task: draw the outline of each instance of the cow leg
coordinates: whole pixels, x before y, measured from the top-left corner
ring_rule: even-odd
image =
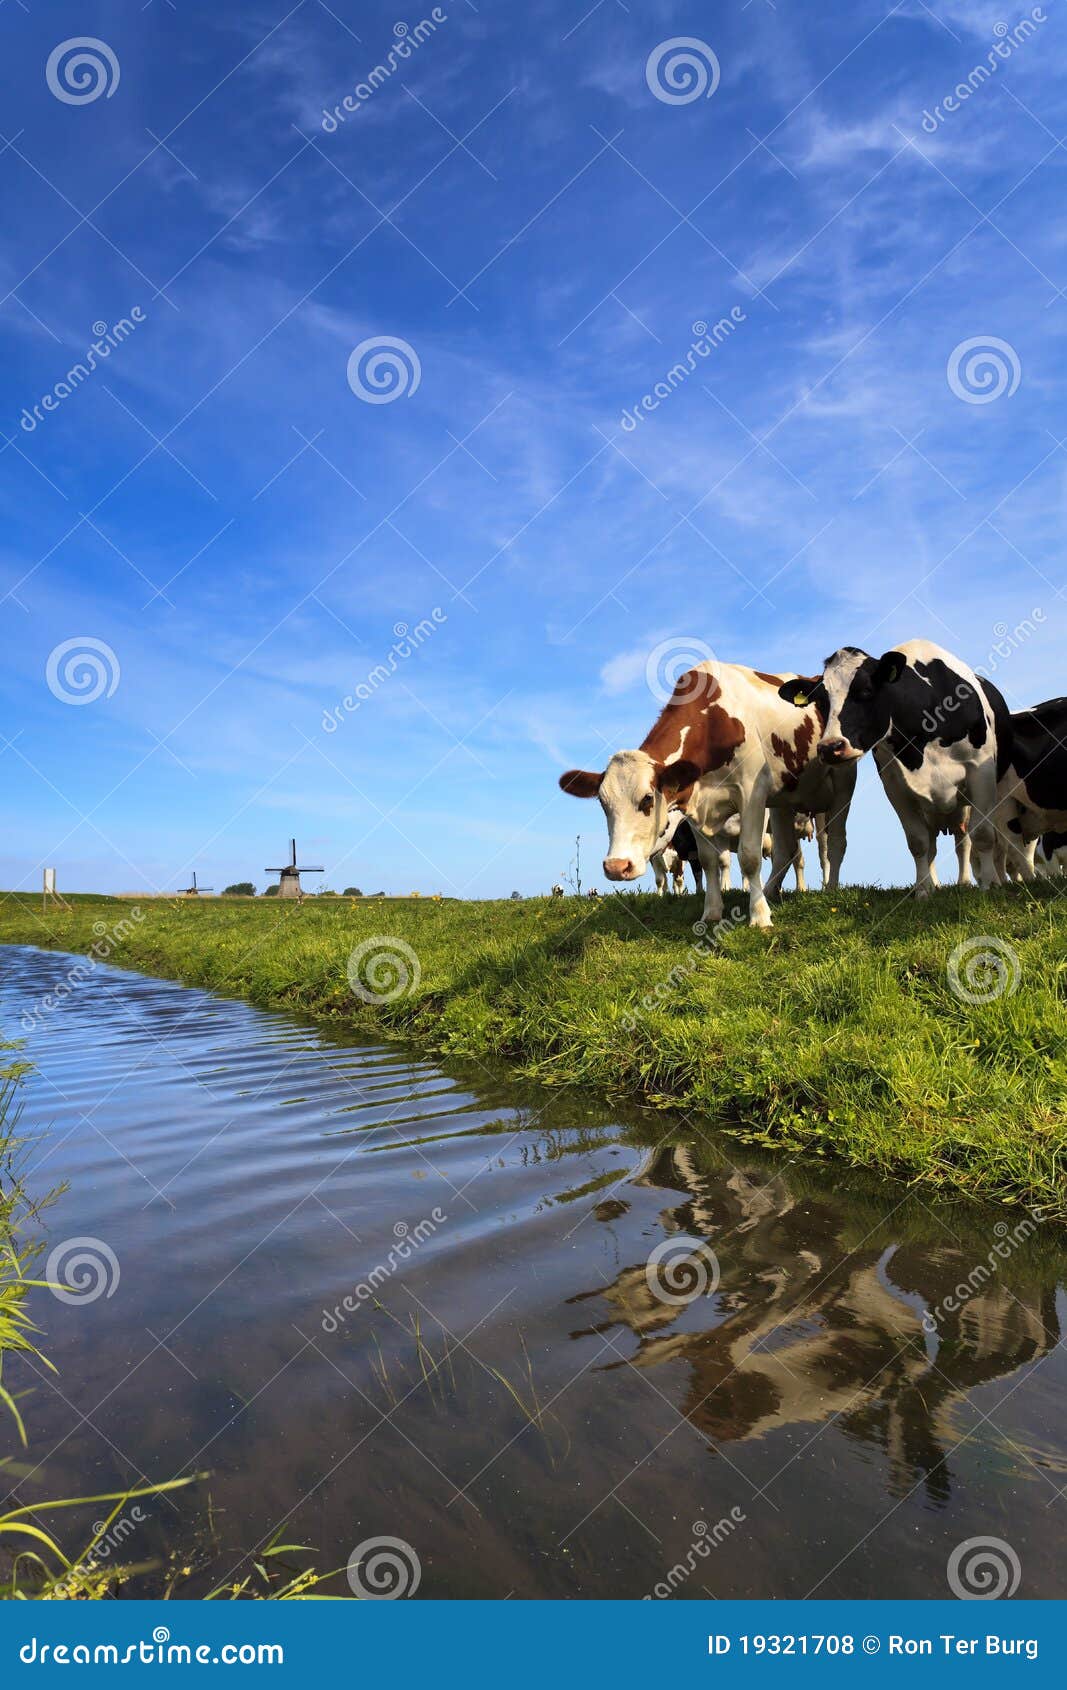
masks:
[[[704,879],[704,902],[701,920],[706,925],[716,923],[722,919],[723,911],[721,876],[721,850],[716,838],[709,838],[694,825],[693,831]]]
[[[840,866],[840,858],[844,852],[844,841],[835,867],[831,867],[831,857],[829,847],[829,833],[826,812],[814,815],[814,822],[820,866],[822,888],[826,889],[837,885],[837,876]]]
[[[700,847],[698,839],[698,854],[699,864],[693,864],[694,874],[697,881],[697,891],[701,890],[700,877],[703,870],[716,874],[720,893],[731,891],[731,854],[729,844],[722,834],[715,834],[712,839],[704,841],[713,852],[714,860],[713,867],[708,868],[705,858],[700,854]]]
[[[1012,861],[1018,879],[1022,882],[1033,882],[1037,876],[1035,857],[1037,838],[1030,840],[1021,839],[1013,854]]]
[[[836,890],[839,885],[841,866],[847,846],[847,821],[858,772],[855,763],[835,771],[831,809],[815,819],[815,824],[820,833],[820,860],[823,865],[823,890]],[[825,856],[822,840],[825,836]]]
[[[766,897],[773,902],[780,901],[783,881],[794,858],[796,843],[794,820],[791,812],[780,810],[770,812],[771,872],[764,889]]]
[[[914,897],[922,899],[929,896],[934,887],[929,874],[930,850],[930,824],[920,800],[907,783],[902,770],[892,760],[878,767],[884,790],[902,826],[909,851],[912,855],[915,867]]]
[[[703,873],[699,858],[691,861],[689,865],[694,879],[694,889],[699,894],[703,889]]]
[[[930,874],[930,843],[929,830],[922,816],[915,813],[902,818],[907,843],[914,860],[915,870],[914,896],[920,899],[928,897],[935,888],[935,883]]]
[[[802,846],[798,843],[796,847],[796,852],[793,862],[797,892],[806,892],[805,867]]]
[[[890,794],[905,834],[906,842],[914,860],[915,872],[914,896],[921,899],[929,896],[935,886],[930,876],[930,831],[926,820],[913,796],[906,789]]]
[[[717,860],[720,890],[724,893],[731,890],[731,854],[728,847],[720,847],[717,851]]]
[[[762,852],[766,804],[765,788],[762,781],[755,791],[742,798],[741,811],[741,832],[738,851],[740,865],[749,882],[749,925],[769,929],[772,924],[770,909],[764,891],[762,876]]]
[[[993,820],[997,807],[997,785],[994,761],[991,757],[982,764],[970,770],[967,781],[967,796],[973,811],[969,828],[975,873],[980,887],[987,889],[998,882],[995,858],[997,831]]]
[[[972,884],[971,877],[971,845],[969,832],[956,829],[956,851],[958,867],[958,885],[965,886]]]
[[[662,854],[657,852],[652,854],[649,860],[654,874],[656,894],[661,896],[665,894],[667,878]]]
[[[940,883],[936,860],[938,833],[936,828],[931,828],[929,832],[928,849],[928,863],[927,870],[930,882],[935,889],[940,889]]]

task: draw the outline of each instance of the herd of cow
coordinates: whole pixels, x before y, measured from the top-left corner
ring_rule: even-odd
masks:
[[[927,640],[913,640],[876,657],[854,647],[842,647],[826,660],[821,675],[773,674],[730,663],[702,662],[678,677],[672,695],[639,749],[615,752],[601,772],[570,770],[559,778],[562,790],[580,798],[599,797],[608,824],[609,846],[603,871],[612,882],[634,882],[652,864],[660,890],[686,859],[705,888],[704,921],[721,919],[731,851],[736,851],[750,898],[750,923],[770,927],[769,900],[777,900],[791,863],[803,890],[802,838],[817,837],[824,887],[837,887],[859,758],[871,751],[887,796],[900,821],[915,864],[915,896],[924,897],[939,884],[935,864],[938,836],[948,833],[956,840],[960,884],[970,884],[972,868],[979,887],[1034,877],[1037,867],[1061,863],[1067,844],[1067,698],[1057,698],[1013,714],[998,689],[948,652]],[[772,862],[766,886],[761,875],[765,848]]]

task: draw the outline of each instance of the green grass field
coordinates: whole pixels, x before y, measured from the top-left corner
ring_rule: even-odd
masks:
[[[445,1057],[502,1058],[544,1083],[625,1094],[656,1106],[699,1112],[752,1142],[866,1166],[937,1190],[1036,1206],[1067,1219],[1067,1045],[1067,903],[1052,882],[985,893],[947,889],[920,905],[899,893],[855,888],[785,898],[769,936],[738,924],[719,936],[694,934],[701,907],[696,897],[503,902],[145,900],[75,899],[71,910],[42,913],[39,897],[0,896],[0,942],[23,942],[83,953],[96,944],[99,959],[414,1042]],[[388,1001],[364,1002],[349,985],[349,956],[364,946],[359,979],[383,993],[403,984],[388,959],[398,945],[408,984]],[[727,899],[727,914],[743,909],[737,895]]]

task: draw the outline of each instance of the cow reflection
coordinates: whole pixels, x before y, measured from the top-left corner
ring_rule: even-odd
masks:
[[[1054,1348],[1059,1336],[1053,1288],[1005,1270],[955,1312],[940,1313],[935,1333],[924,1329],[923,1312],[939,1306],[978,1257],[979,1247],[957,1243],[949,1231],[929,1243],[869,1244],[854,1217],[826,1196],[795,1195],[786,1179],[735,1170],[728,1176],[702,1174],[688,1150],[676,1147],[658,1155],[642,1183],[677,1188],[685,1197],[663,1215],[667,1232],[683,1232],[711,1241],[722,1272],[717,1294],[680,1307],[660,1300],[649,1285],[644,1262],[625,1269],[610,1283],[571,1300],[606,1302],[610,1315],[589,1330],[599,1333],[626,1326],[638,1337],[637,1352],[607,1366],[652,1367],[677,1360],[689,1368],[680,1410],[715,1443],[760,1437],[775,1428],[836,1421],[843,1433],[886,1450],[893,1488],[902,1493],[922,1479],[932,1500],[947,1498],[951,1481],[945,1453],[959,1440],[951,1421],[951,1407],[974,1388],[1008,1375]],[[881,1219],[874,1210],[870,1237]]]

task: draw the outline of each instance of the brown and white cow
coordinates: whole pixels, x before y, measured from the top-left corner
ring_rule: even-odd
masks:
[[[751,925],[771,926],[768,896],[776,897],[796,850],[795,811],[827,812],[829,885],[836,886],[846,841],[846,822],[857,773],[851,763],[831,766],[815,755],[824,726],[815,706],[800,710],[779,695],[787,676],[765,673],[740,665],[708,661],[680,675],[669,701],[639,748],[614,753],[603,772],[572,770],[560,777],[560,788],[576,797],[598,797],[608,822],[609,846],[603,870],[611,881],[630,882],[643,875],[673,800],[683,805],[694,829],[705,872],[704,921],[721,920],[722,900],[715,835],[732,815],[740,816],[739,861],[749,884]],[[762,844],[766,810],[770,809],[773,846],[772,873],[765,890],[762,880]]]

